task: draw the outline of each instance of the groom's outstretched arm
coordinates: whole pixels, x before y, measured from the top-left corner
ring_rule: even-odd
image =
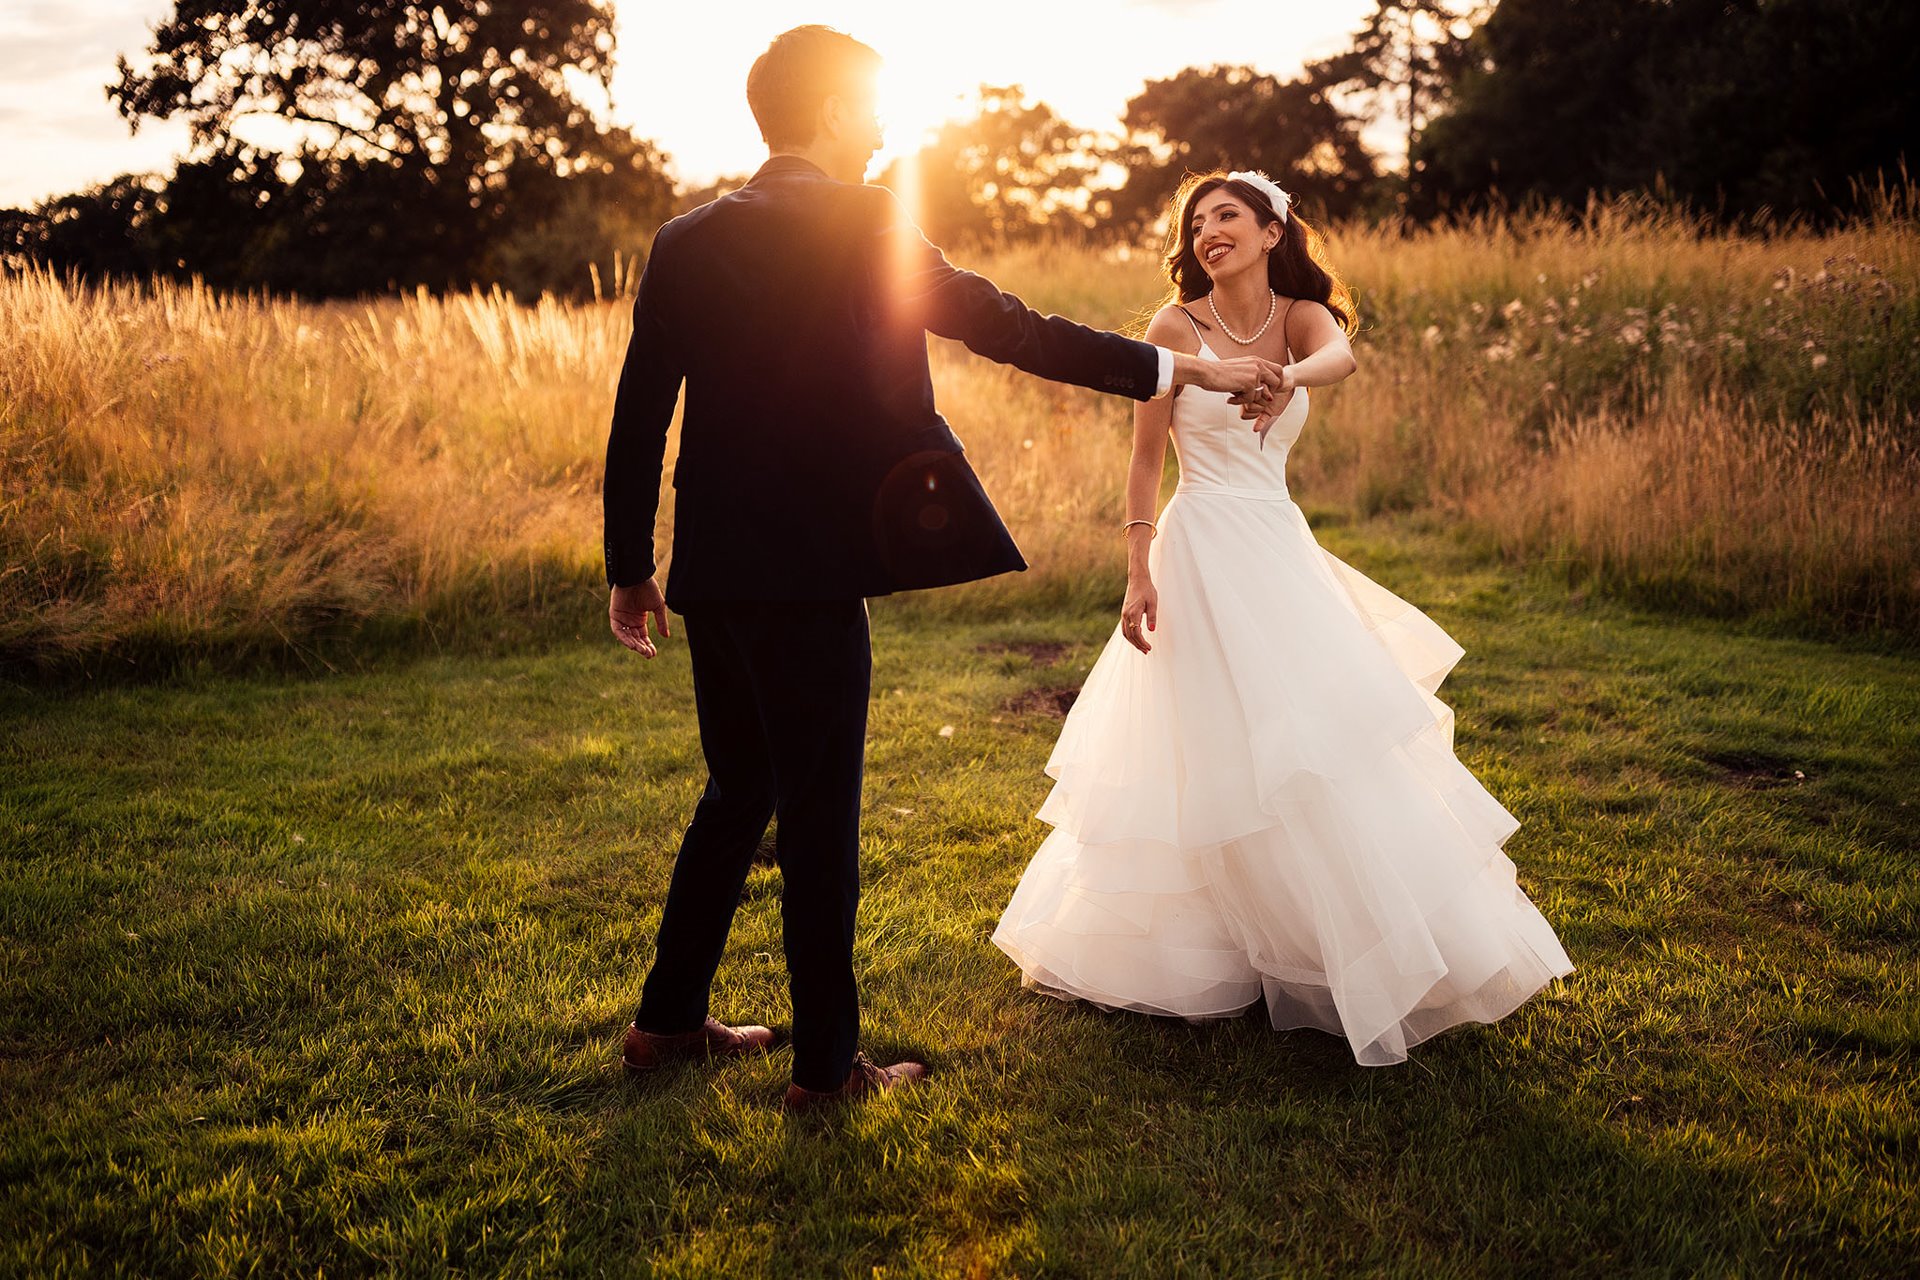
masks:
[[[674,333],[663,310],[669,254],[663,251],[662,237],[656,243],[643,274],[633,312],[633,328],[618,384],[608,444],[603,485],[604,555],[609,587],[627,586],[647,582],[655,573],[654,536],[665,445],[686,367]]]
[[[1052,315],[1043,316],[978,274],[954,267],[924,236],[889,191],[875,187],[876,198],[884,201],[877,268],[882,272],[882,290],[896,322],[962,341],[974,353],[1047,379],[1146,401],[1165,391],[1169,370],[1158,347]]]

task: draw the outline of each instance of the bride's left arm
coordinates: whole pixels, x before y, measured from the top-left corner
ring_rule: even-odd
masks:
[[[1340,382],[1356,371],[1357,367],[1347,336],[1326,306],[1317,302],[1303,299],[1294,306],[1287,320],[1287,337],[1290,349],[1297,357],[1288,367],[1293,376],[1293,385],[1303,387],[1324,387]]]

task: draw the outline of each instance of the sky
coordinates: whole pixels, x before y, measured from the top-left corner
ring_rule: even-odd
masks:
[[[619,61],[613,81],[611,117],[658,143],[672,158],[675,176],[689,187],[752,171],[766,155],[745,102],[744,83],[750,63],[777,33],[804,22],[825,22],[872,44],[886,59],[887,146],[870,172],[877,174],[893,155],[912,150],[925,131],[959,109],[979,84],[1018,84],[1077,126],[1108,129],[1143,83],[1190,66],[1237,62],[1286,78],[1310,61],[1341,49],[1372,5],[1370,0],[967,0],[965,21],[945,27],[913,0],[735,0],[694,4],[682,0],[616,0]],[[184,124],[149,121],[134,135],[104,95],[118,55],[144,51],[152,27],[173,10],[171,0],[0,0],[0,207],[29,205],[130,171],[168,172],[188,141]]]

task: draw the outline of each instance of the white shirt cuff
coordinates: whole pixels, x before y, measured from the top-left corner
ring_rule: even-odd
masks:
[[[1157,399],[1166,395],[1172,387],[1175,361],[1173,351],[1164,347],[1156,347],[1159,359],[1157,387],[1153,398]]]

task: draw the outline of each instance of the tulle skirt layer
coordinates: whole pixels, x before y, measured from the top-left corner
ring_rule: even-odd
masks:
[[[1163,514],[1152,555],[1160,616],[1145,656],[1115,633],[1087,679],[1046,768],[1056,782],[1039,815],[1054,828],[1033,858],[993,937],[1035,988],[1107,1007],[1194,1018],[1232,1015],[1263,999],[1275,1028],[1314,1027],[1344,1036],[1362,1065],[1403,1062],[1411,1045],[1461,1021],[1494,1022],[1573,967],[1550,927],[1521,889],[1502,846],[1519,824],[1453,756],[1451,712],[1434,694],[1463,651],[1429,618],[1320,548],[1292,502],[1178,493]]]

